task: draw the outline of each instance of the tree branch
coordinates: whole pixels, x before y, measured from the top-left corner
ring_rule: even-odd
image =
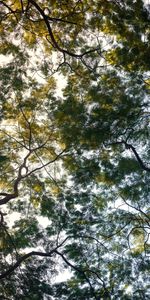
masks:
[[[1,1],[0,0],[0,4],[4,5],[11,13],[15,14],[15,11],[12,10],[10,6],[8,6],[5,2]]]
[[[60,256],[61,256],[63,260],[64,260],[67,265],[79,273],[83,275],[85,279],[88,283],[89,284],[92,296],[95,296],[93,297],[97,300],[99,300],[99,299],[96,294],[93,287],[92,286],[92,285],[88,277],[86,276],[85,271],[82,270],[71,263],[69,262],[63,254],[56,250],[55,252]]]
[[[10,275],[11,275],[11,273],[17,269],[21,264],[23,262],[29,258],[33,256],[50,257],[51,257],[53,253],[54,254],[56,253],[57,255],[57,249],[58,249],[65,243],[68,238],[68,237],[66,238],[57,246],[49,252],[33,251],[30,252],[24,255],[17,260],[15,264],[14,264],[6,271],[1,274],[0,275],[0,280],[5,278]]]
[[[0,0],[0,4],[4,5],[11,13],[12,14],[15,16],[17,23],[18,21],[18,19],[16,15],[16,11],[12,10],[10,6],[8,6],[5,2],[1,1]]]
[[[121,141],[113,142],[106,145],[112,146],[110,145],[115,145],[124,144],[126,149],[130,149],[133,153],[142,169],[146,171],[150,172],[150,167],[146,166],[140,157],[135,148],[135,147],[128,143],[126,142],[128,141],[123,140]]]
[[[45,14],[43,10],[34,0],[30,0],[29,2],[35,7],[42,17],[44,21],[48,31],[49,35],[51,39],[52,43],[51,43],[53,47],[57,49],[59,52],[67,54],[72,57],[74,57],[78,59],[79,59],[86,55],[99,50],[101,49],[98,47],[87,51],[81,54],[77,54],[69,51],[69,50],[61,48],[58,44],[57,41],[56,41],[54,36],[50,25],[49,20],[50,17],[49,17]]]
[[[123,143],[124,143],[126,148],[129,149],[131,149],[135,156],[139,164],[143,170],[150,172],[150,168],[146,166],[145,165],[139,155],[136,150],[132,145],[127,143],[128,142],[123,141]]]
[[[24,175],[21,174],[23,168],[27,168],[26,165],[27,160],[29,156],[33,153],[33,151],[40,149],[45,143],[34,149],[31,149],[25,157],[23,162],[20,166],[18,171],[18,175],[14,183],[14,188],[13,186],[14,192],[9,194],[10,193],[0,193],[0,196],[4,196],[4,198],[2,199],[0,199],[0,205],[3,205],[7,203],[11,200],[17,197],[18,197],[18,186],[21,180],[26,178],[36,171],[40,170],[45,167],[56,161],[66,150],[67,149],[62,150],[55,158],[48,162],[36,168]]]
[[[32,256],[50,257],[55,251],[56,250],[52,250],[52,251],[48,253],[44,253],[37,251],[32,251],[24,255],[20,258],[19,258],[17,262],[13,265],[6,271],[0,275],[0,280],[6,278],[8,276],[21,265],[22,261],[23,263],[24,261]]]
[[[13,190],[14,190],[13,193],[0,193],[0,196],[4,196],[4,198],[2,199],[0,199],[0,205],[3,205],[7,203],[11,200],[17,197],[18,197],[18,186],[20,182],[24,177],[21,173],[23,168],[26,168],[26,164],[27,160],[30,155],[32,151],[30,150],[26,156],[25,157],[22,164],[20,166],[18,171],[18,175],[14,183]]]
[[[34,169],[25,175],[24,174],[24,178],[28,177],[29,176],[33,173],[40,170],[45,167],[56,161],[57,159],[61,157],[61,155],[67,150],[65,149],[61,151],[55,158],[48,162],[44,164],[43,164],[40,166]],[[34,151],[39,149],[40,148],[36,148],[35,150],[34,148]]]
[[[24,10],[23,2],[24,1],[20,0],[22,12],[23,14]]]

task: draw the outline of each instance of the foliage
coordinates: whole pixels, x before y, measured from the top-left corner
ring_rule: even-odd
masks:
[[[0,189],[0,247],[1,253],[0,270],[0,299],[24,300],[61,299],[95,300],[104,299],[149,299],[149,235],[150,225],[149,200],[149,175],[150,171],[149,160],[149,120],[150,116],[149,105],[149,38],[149,6],[141,0],[108,1],[78,0],[64,1],[17,0],[9,1],[0,1],[1,12],[0,17],[1,21],[0,76],[1,85],[0,98],[0,168],[1,174]],[[69,270],[70,278],[64,278],[65,270]],[[59,282],[57,276],[61,272],[63,279]],[[63,90],[59,86],[62,80]]]

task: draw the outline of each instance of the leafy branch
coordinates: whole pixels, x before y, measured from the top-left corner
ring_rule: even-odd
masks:
[[[36,1],[32,0],[29,0],[30,4],[31,2],[34,7],[35,7],[42,17],[44,21],[48,31],[49,35],[50,39],[51,37],[52,46],[58,50],[60,52],[64,54],[67,54],[72,57],[79,59],[83,58],[83,56],[85,56],[97,51],[101,50],[100,49],[99,47],[94,48],[84,52],[85,53],[79,54],[77,54],[72,52],[67,49],[64,49],[60,47],[55,38],[49,22],[49,17],[45,14],[43,9],[38,5]]]
[[[131,150],[134,155],[136,158],[141,168],[146,171],[150,172],[150,167],[146,166],[144,162],[142,160],[137,151],[133,145],[128,143],[127,141],[123,140],[122,141],[118,141],[107,144],[108,145],[115,145],[124,144],[126,149],[127,149]]]
[[[0,196],[4,196],[4,198],[0,199],[0,205],[3,205],[7,203],[11,200],[19,196],[18,188],[20,183],[21,182],[23,178],[24,179],[28,177],[35,172],[40,170],[45,167],[53,163],[60,158],[62,154],[66,151],[66,149],[62,150],[59,154],[57,154],[55,158],[40,166],[36,168],[29,172],[26,164],[29,157],[34,151],[39,149],[43,146],[40,145],[40,146],[34,149],[30,150],[26,156],[25,157],[22,164],[20,166],[18,171],[18,175],[14,183],[13,189],[13,193],[0,193]],[[24,175],[22,175],[22,170],[25,169],[27,170],[27,173]]]

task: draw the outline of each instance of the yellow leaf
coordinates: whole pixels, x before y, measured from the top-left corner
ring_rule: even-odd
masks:
[[[34,191],[38,193],[40,193],[42,190],[42,186],[38,184],[37,184],[33,186]]]

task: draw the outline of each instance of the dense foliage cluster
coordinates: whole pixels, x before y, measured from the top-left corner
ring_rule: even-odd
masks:
[[[1,84],[0,97],[0,235],[0,300],[7,300],[57,300],[144,299],[149,299],[150,291],[149,277],[150,231],[150,212],[149,207],[150,185],[150,167],[149,163],[150,151],[150,132],[149,128],[150,112],[149,102],[150,84],[150,8],[147,1],[115,0],[2,0],[0,4],[0,80]],[[61,280],[56,276],[62,274]]]

